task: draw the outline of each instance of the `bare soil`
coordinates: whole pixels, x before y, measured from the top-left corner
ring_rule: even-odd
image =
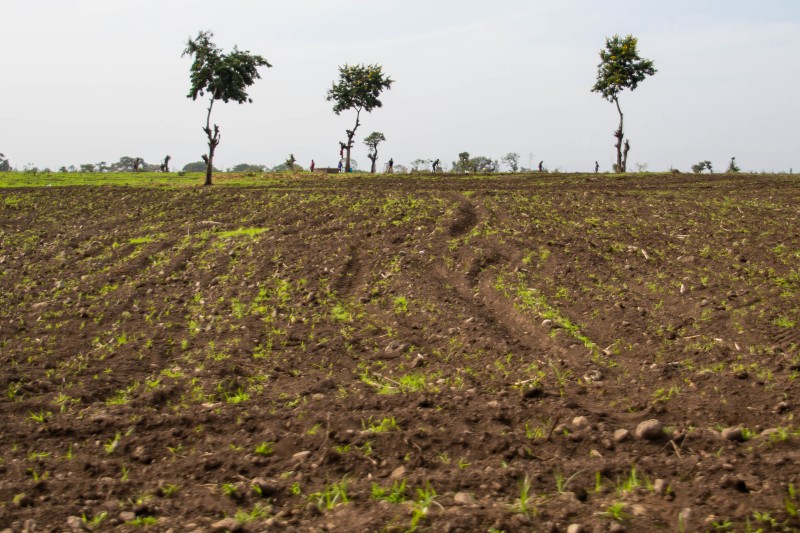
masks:
[[[800,431],[796,419],[800,388],[800,182],[793,176],[539,176],[472,178],[288,179],[273,186],[179,189],[100,187],[5,189],[0,195],[0,530],[19,531],[561,531],[576,523],[586,531],[797,531],[800,527]]]

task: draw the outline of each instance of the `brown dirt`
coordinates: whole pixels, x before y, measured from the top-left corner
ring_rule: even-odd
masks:
[[[583,176],[289,180],[272,187],[167,190],[100,187],[3,190],[0,194],[0,530],[78,531],[96,518],[95,530],[147,530],[340,531],[565,531],[570,524],[582,524],[585,531],[659,531],[797,531],[800,487],[797,412],[800,395],[800,182],[792,176],[669,176],[641,178]],[[637,425],[654,418],[664,426],[651,441],[634,436]],[[405,482],[394,502],[375,494]],[[720,435],[723,428],[744,428],[730,440]],[[530,498],[520,506],[521,487],[527,479]],[[346,486],[347,503],[334,490]]]

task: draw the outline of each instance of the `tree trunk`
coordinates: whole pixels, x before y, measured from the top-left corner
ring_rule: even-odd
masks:
[[[373,174],[376,173],[376,167],[377,153],[373,154],[375,155],[370,155],[368,156],[369,158],[372,162],[371,167],[371,171],[369,171]]]
[[[621,172],[625,173],[627,168],[627,165],[628,153],[630,149],[630,145],[628,140],[626,139],[624,143],[624,147],[622,161],[622,167]]]
[[[213,160],[215,150],[220,141],[220,134],[219,127],[215,124],[212,132],[210,125],[210,117],[214,102],[214,98],[212,97],[209,105],[207,117],[207,123],[203,130],[206,134],[208,138],[209,154],[201,156],[206,165],[206,178],[204,186],[208,186],[212,185]]]
[[[346,130],[348,140],[346,148],[346,153],[345,172],[351,172],[351,150],[353,146],[353,140],[356,131],[360,124],[359,119],[361,110],[360,107],[357,111],[356,123],[352,130]]]
[[[619,104],[618,98],[615,95],[614,99],[620,118],[619,128],[614,133],[615,138],[618,140],[615,146],[617,154],[617,162],[616,164],[617,172],[624,173],[626,172],[625,167],[625,161],[623,161],[623,144],[624,134],[623,127],[624,117]],[[626,156],[627,154],[627,148],[626,150]]]

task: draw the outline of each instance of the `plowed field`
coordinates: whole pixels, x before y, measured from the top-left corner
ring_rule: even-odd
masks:
[[[481,178],[273,179],[269,186],[193,188],[64,187],[0,190],[0,530],[21,531],[546,531],[746,531],[796,531],[800,526],[800,423],[800,181],[793,176],[536,176]]]

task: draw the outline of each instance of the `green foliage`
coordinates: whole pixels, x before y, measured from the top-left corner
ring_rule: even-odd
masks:
[[[376,169],[376,163],[378,156],[378,145],[386,139],[383,133],[375,131],[368,135],[364,140],[364,144],[369,148],[368,157],[372,162],[371,173],[375,173]],[[352,167],[352,160],[351,165]]]
[[[338,115],[347,110],[353,109],[359,111],[371,112],[373,109],[383,107],[379,97],[382,91],[390,89],[394,81],[384,74],[381,66],[376,64],[368,65],[350,65],[339,66],[339,82],[333,84],[327,95],[326,100],[334,102],[334,112]]]
[[[4,172],[9,171],[11,170],[11,166],[8,158],[6,158],[4,154],[0,153],[0,172]]]
[[[341,481],[333,484],[326,488],[322,491],[313,493],[309,495],[309,501],[314,502],[320,510],[330,510],[341,504],[345,504],[349,503],[347,491],[347,478]]]
[[[256,446],[254,450],[254,454],[264,456],[271,456],[274,452],[274,442],[262,442]]]
[[[393,503],[403,503],[406,499],[406,480],[394,481],[391,487],[387,489],[382,487],[376,483],[373,483],[371,490],[371,497],[375,499],[384,500]]]
[[[510,168],[512,172],[517,172],[519,168],[519,164],[520,154],[514,152],[510,152],[500,159],[504,163]]]
[[[732,157],[729,163],[729,165],[726,171],[728,173],[739,173],[740,171],[740,167],[736,164],[735,157]]]
[[[452,172],[457,173],[486,173],[493,172],[498,169],[498,164],[490,158],[483,156],[470,157],[469,152],[459,153],[459,160],[452,163]]]
[[[242,163],[235,166],[230,169],[233,172],[238,172],[242,173],[247,172],[265,172],[266,168],[264,165],[258,165]],[[205,170],[205,164],[201,162],[200,163],[203,167],[201,171]],[[187,170],[185,166],[183,170]]]
[[[706,161],[702,161],[692,166],[691,168],[694,173],[699,174],[706,170],[707,170],[711,173],[713,173],[712,163],[707,160]]]
[[[193,56],[193,62],[190,71],[191,88],[187,96],[195,101],[198,96],[211,95],[212,100],[233,101],[239,103],[252,102],[246,91],[260,76],[258,68],[263,66],[271,67],[268,61],[259,55],[252,54],[248,51],[240,51],[236,46],[231,53],[225,53],[212,42],[213,33],[209,31],[200,31],[194,40],[190,39],[187,43],[183,55]]]
[[[601,62],[598,66],[597,80],[591,92],[598,92],[606,99],[611,102],[617,101],[619,93],[624,89],[635,90],[646,77],[654,75],[657,71],[654,67],[653,61],[641,58],[637,50],[638,39],[630,34],[623,39],[618,34],[606,39],[606,44],[604,49],[600,51]]]
[[[195,162],[189,163],[184,166],[182,170],[185,172],[206,172],[206,164],[202,161]],[[212,170],[215,172],[218,172],[218,169],[214,167]]]

